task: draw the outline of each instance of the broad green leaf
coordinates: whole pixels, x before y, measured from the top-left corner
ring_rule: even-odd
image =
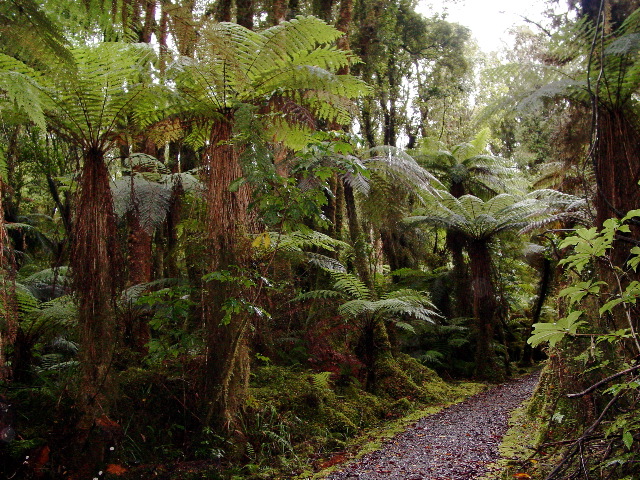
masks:
[[[549,346],[553,347],[567,335],[575,335],[578,328],[587,322],[577,320],[582,316],[582,311],[573,311],[568,316],[561,319],[555,323],[538,323],[533,325],[534,329],[532,336],[526,341],[530,344],[535,347],[545,342],[549,342]]]

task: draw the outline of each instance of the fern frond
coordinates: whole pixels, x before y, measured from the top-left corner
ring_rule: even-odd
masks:
[[[316,253],[312,252],[305,252],[308,262],[318,267],[323,270],[327,271],[346,272],[345,266],[337,260],[331,257]]]
[[[281,249],[287,251],[294,251],[301,252],[307,249],[322,249],[333,252],[339,249],[344,250],[350,248],[349,244],[317,231],[297,231],[286,234],[279,234],[281,233],[272,234],[271,243]]]
[[[117,180],[111,185],[114,202],[114,209],[117,215],[122,218],[128,213],[136,215],[141,226],[149,233],[163,223],[166,218],[171,202],[173,191],[165,184],[148,181],[140,175],[135,175],[130,177],[124,177]]]
[[[301,293],[292,299],[292,301],[318,300],[323,300],[341,298],[347,298],[345,294],[341,292],[333,290],[312,290],[312,291]]]
[[[16,305],[18,313],[22,316],[24,316],[35,310],[37,310],[39,306],[39,302],[33,294],[29,288],[22,284],[16,283],[15,286],[15,291]]]
[[[38,128],[44,131],[46,127],[45,115],[44,112],[50,105],[47,98],[42,92],[42,87],[37,80],[40,75],[23,63],[16,59],[0,52],[0,90],[3,94],[3,101],[14,107],[19,111],[26,115]]]
[[[310,375],[311,381],[314,387],[320,390],[331,390],[331,386],[330,381],[332,373],[330,372],[321,372]]]
[[[362,299],[366,300],[371,297],[371,293],[367,286],[358,278],[354,275],[348,273],[332,271],[330,273],[334,281],[334,288],[339,291],[345,293],[351,297],[358,300]]]

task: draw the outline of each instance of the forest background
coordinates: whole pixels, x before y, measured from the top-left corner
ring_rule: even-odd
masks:
[[[535,453],[513,467],[521,478],[634,478],[638,473],[637,295],[640,153],[637,95],[640,79],[640,4],[629,0],[549,2],[548,23],[515,28],[513,48],[501,54],[482,54],[467,30],[439,14],[419,15],[414,2],[369,0],[67,1],[7,0],[0,5],[0,171],[2,178],[0,373],[0,472],[18,478],[308,478],[343,458],[354,435],[391,418],[462,397],[476,387],[463,379],[500,381],[547,357],[540,384],[527,412],[535,434]]]

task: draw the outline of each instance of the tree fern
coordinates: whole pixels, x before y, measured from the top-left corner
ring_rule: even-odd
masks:
[[[345,123],[351,120],[352,99],[367,93],[368,89],[362,81],[348,75],[335,75],[338,69],[354,61],[354,56],[329,44],[342,34],[315,17],[299,17],[258,33],[232,23],[210,23],[203,28],[197,60],[182,58],[171,69],[185,96],[194,108],[199,104],[209,105],[209,115],[237,108],[240,103],[265,102],[276,110],[281,102],[267,102],[279,98],[304,107],[317,118]],[[310,142],[311,127],[276,116],[266,124],[267,135],[298,149]]]
[[[127,214],[135,215],[143,228],[148,232],[154,231],[166,219],[172,200],[173,190],[169,185],[147,180],[137,173],[135,176],[121,178],[112,183],[112,190],[116,215],[122,218]]]

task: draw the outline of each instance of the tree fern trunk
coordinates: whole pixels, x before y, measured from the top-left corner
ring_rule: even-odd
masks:
[[[253,31],[254,25],[254,9],[253,0],[236,0],[237,14],[237,22],[238,24],[247,28]]]
[[[231,13],[232,0],[218,0],[216,6],[215,19],[219,22],[230,22],[232,18]]]
[[[79,396],[80,419],[78,426],[79,435],[77,446],[82,452],[89,443],[96,447],[89,449],[89,457],[82,461],[91,464],[100,461],[100,449],[96,442],[89,439],[89,434],[98,419],[109,414],[113,398],[113,382],[111,369],[116,338],[116,325],[114,311],[114,301],[120,282],[120,265],[116,240],[116,224],[107,168],[104,159],[104,152],[98,148],[91,148],[86,152],[81,176],[72,238],[71,263],[74,289],[78,298],[78,321],[79,325],[81,374]]]
[[[206,381],[209,406],[207,416],[208,420],[219,426],[230,429],[237,421],[236,416],[244,400],[248,386],[249,370],[249,358],[248,339],[250,317],[247,312],[232,315],[225,320],[224,308],[228,300],[239,297],[242,293],[241,288],[234,283],[214,280],[205,284],[203,311],[207,332],[207,374]],[[210,256],[210,271],[229,271],[234,276],[249,262],[249,249],[245,237],[248,220],[247,212],[250,196],[248,187],[244,186],[233,192],[229,191],[229,185],[243,175],[236,150],[231,143],[233,115],[228,113],[225,121],[217,122],[212,130],[210,146],[205,156],[206,178],[207,239]]]
[[[502,374],[496,370],[495,361],[491,346],[493,340],[495,323],[495,314],[497,306],[495,285],[492,278],[491,259],[489,248],[486,240],[476,240],[469,242],[468,248],[470,259],[471,278],[473,294],[473,306],[476,334],[476,352],[475,357],[476,369],[476,375],[481,378],[494,378]]]
[[[601,227],[606,219],[614,217],[622,218],[629,210],[640,208],[640,192],[638,188],[638,182],[640,178],[640,133],[627,114],[619,109],[612,109],[600,108],[598,124],[597,140],[595,147],[595,169],[597,177],[597,191],[596,202],[597,224]],[[615,266],[622,267],[627,259],[631,248],[634,244],[630,241],[616,240],[612,253],[612,260]],[[630,236],[637,238],[639,233],[637,227],[633,227]]]
[[[313,15],[323,20],[328,23],[331,23],[332,17],[332,11],[334,0],[312,0],[312,11]]]
[[[454,289],[456,300],[455,316],[460,317],[471,317],[473,313],[472,307],[468,300],[471,290],[471,285],[468,268],[463,253],[464,237],[456,231],[447,231],[446,236],[446,245],[451,255],[453,266],[453,272]]]

